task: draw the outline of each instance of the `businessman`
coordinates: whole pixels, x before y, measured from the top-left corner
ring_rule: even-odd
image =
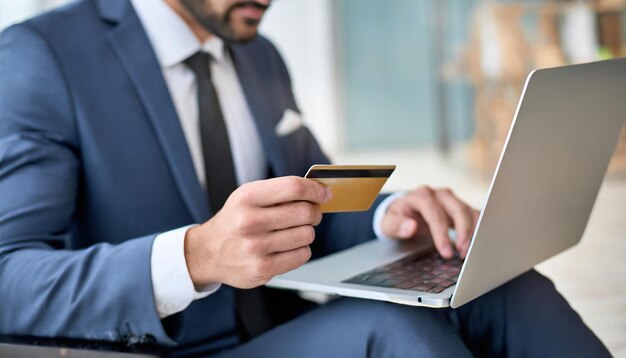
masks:
[[[270,0],[83,0],[14,26],[0,34],[0,334],[153,343],[171,355],[214,355],[228,357],[348,357],[509,355],[514,356],[608,356],[606,349],[544,277],[533,270],[456,310],[435,310],[344,298],[316,307],[292,294],[259,288],[273,276],[297,268],[309,259],[344,249],[377,236],[395,240],[431,236],[442,256],[450,257],[454,251],[446,230],[451,226],[457,233],[456,249],[465,256],[477,214],[450,191],[422,187],[407,193],[378,198],[370,212],[321,216],[318,205],[333,196],[324,187],[300,177],[311,164],[329,162],[306,127],[297,125],[278,131],[279,124],[298,115],[287,69],[271,42],[256,33]]]

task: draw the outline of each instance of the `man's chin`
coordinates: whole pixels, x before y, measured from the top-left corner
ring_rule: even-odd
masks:
[[[254,39],[258,36],[258,29],[260,22],[260,20],[253,19],[249,18],[239,18],[229,24],[231,36],[234,42],[246,42],[250,41]]]
[[[235,32],[230,38],[224,39],[225,40],[232,43],[244,43],[249,42],[255,39],[258,35],[258,31],[254,30],[254,31],[239,32]]]

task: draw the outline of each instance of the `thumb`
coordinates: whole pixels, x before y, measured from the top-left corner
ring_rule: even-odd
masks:
[[[381,223],[381,230],[385,236],[393,238],[403,239],[407,239],[411,238],[416,234],[417,230],[418,224],[416,220],[397,213],[387,212],[384,216]]]

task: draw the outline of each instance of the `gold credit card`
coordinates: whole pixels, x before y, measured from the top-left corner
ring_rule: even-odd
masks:
[[[313,165],[308,171],[304,178],[311,179],[331,188],[333,196],[330,202],[320,205],[322,213],[358,211],[364,211],[369,209],[387,180],[391,175],[395,169],[395,165]]]

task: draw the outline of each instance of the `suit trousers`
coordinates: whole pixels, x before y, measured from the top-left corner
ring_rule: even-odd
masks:
[[[279,326],[248,342],[209,356],[222,358],[255,357],[460,357],[484,356],[507,357],[610,357],[610,353],[557,291],[551,281],[533,270],[528,272],[457,309],[438,309],[408,306],[376,301],[347,298],[338,299],[307,312],[297,318]],[[194,356],[202,355],[202,348],[198,347],[192,352]]]

